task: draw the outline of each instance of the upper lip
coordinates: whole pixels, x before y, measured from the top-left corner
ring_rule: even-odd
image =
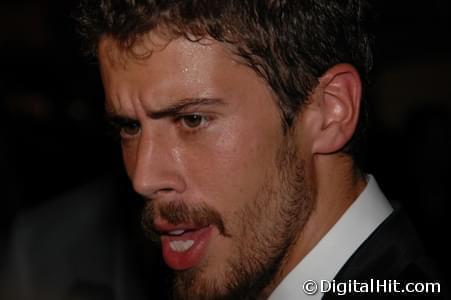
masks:
[[[167,222],[160,220],[156,220],[153,226],[155,231],[161,234],[166,234],[176,230],[182,230],[187,231],[196,230],[202,228],[193,224],[171,224]]]

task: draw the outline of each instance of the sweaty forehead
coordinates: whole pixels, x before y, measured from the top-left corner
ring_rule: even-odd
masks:
[[[104,36],[99,40],[98,55],[101,64],[108,64],[109,67],[125,69],[131,65],[136,64],[140,65],[152,56],[159,56],[159,59],[166,57],[170,57],[172,64],[183,61],[193,63],[197,61],[204,61],[213,58],[217,61],[221,59],[239,61],[237,57],[232,54],[231,45],[220,43],[208,37],[200,39],[193,37],[189,39],[182,37],[173,37],[157,31],[152,31],[141,36],[135,40],[131,46],[125,46],[112,36]]]
[[[132,112],[133,108],[129,100],[137,99],[150,110],[158,109],[178,99],[193,98],[223,98],[233,96],[237,98],[254,91],[260,80],[254,71],[240,62],[227,45],[207,38],[197,41],[188,40],[184,37],[169,39],[151,33],[135,43],[132,48],[128,49],[121,48],[119,43],[114,38],[106,36],[99,43],[99,53],[100,67],[106,95],[107,109],[111,104],[116,111]]]

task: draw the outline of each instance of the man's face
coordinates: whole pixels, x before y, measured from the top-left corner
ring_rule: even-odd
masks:
[[[145,224],[160,236],[164,260],[176,272],[174,289],[177,296],[188,299],[219,298],[256,298],[273,279],[283,262],[290,247],[298,237],[313,207],[313,186],[309,181],[308,165],[291,133],[283,134],[279,109],[268,85],[251,69],[238,61],[228,49],[219,43],[205,39],[200,42],[192,42],[182,38],[167,41],[151,33],[147,40],[133,49],[140,54],[146,48],[153,51],[147,58],[138,58],[119,50],[114,40],[106,38],[100,42],[99,54],[108,112],[115,116],[120,128],[125,165],[135,190],[147,200],[143,216]]]

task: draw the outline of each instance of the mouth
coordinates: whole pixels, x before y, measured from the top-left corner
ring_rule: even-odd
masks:
[[[198,266],[205,257],[212,234],[213,226],[209,225],[204,227],[197,227],[189,225],[177,224],[179,225],[164,225],[158,224],[154,227],[160,235],[163,257],[167,265],[174,270],[186,270]]]

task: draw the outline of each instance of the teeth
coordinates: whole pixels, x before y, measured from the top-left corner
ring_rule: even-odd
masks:
[[[193,246],[194,242],[193,240],[189,240],[185,241],[172,241],[169,243],[172,250],[176,252],[184,252],[191,248]]]
[[[180,230],[176,230],[169,232],[169,235],[174,235],[176,236],[181,235],[186,231],[181,229]]]

